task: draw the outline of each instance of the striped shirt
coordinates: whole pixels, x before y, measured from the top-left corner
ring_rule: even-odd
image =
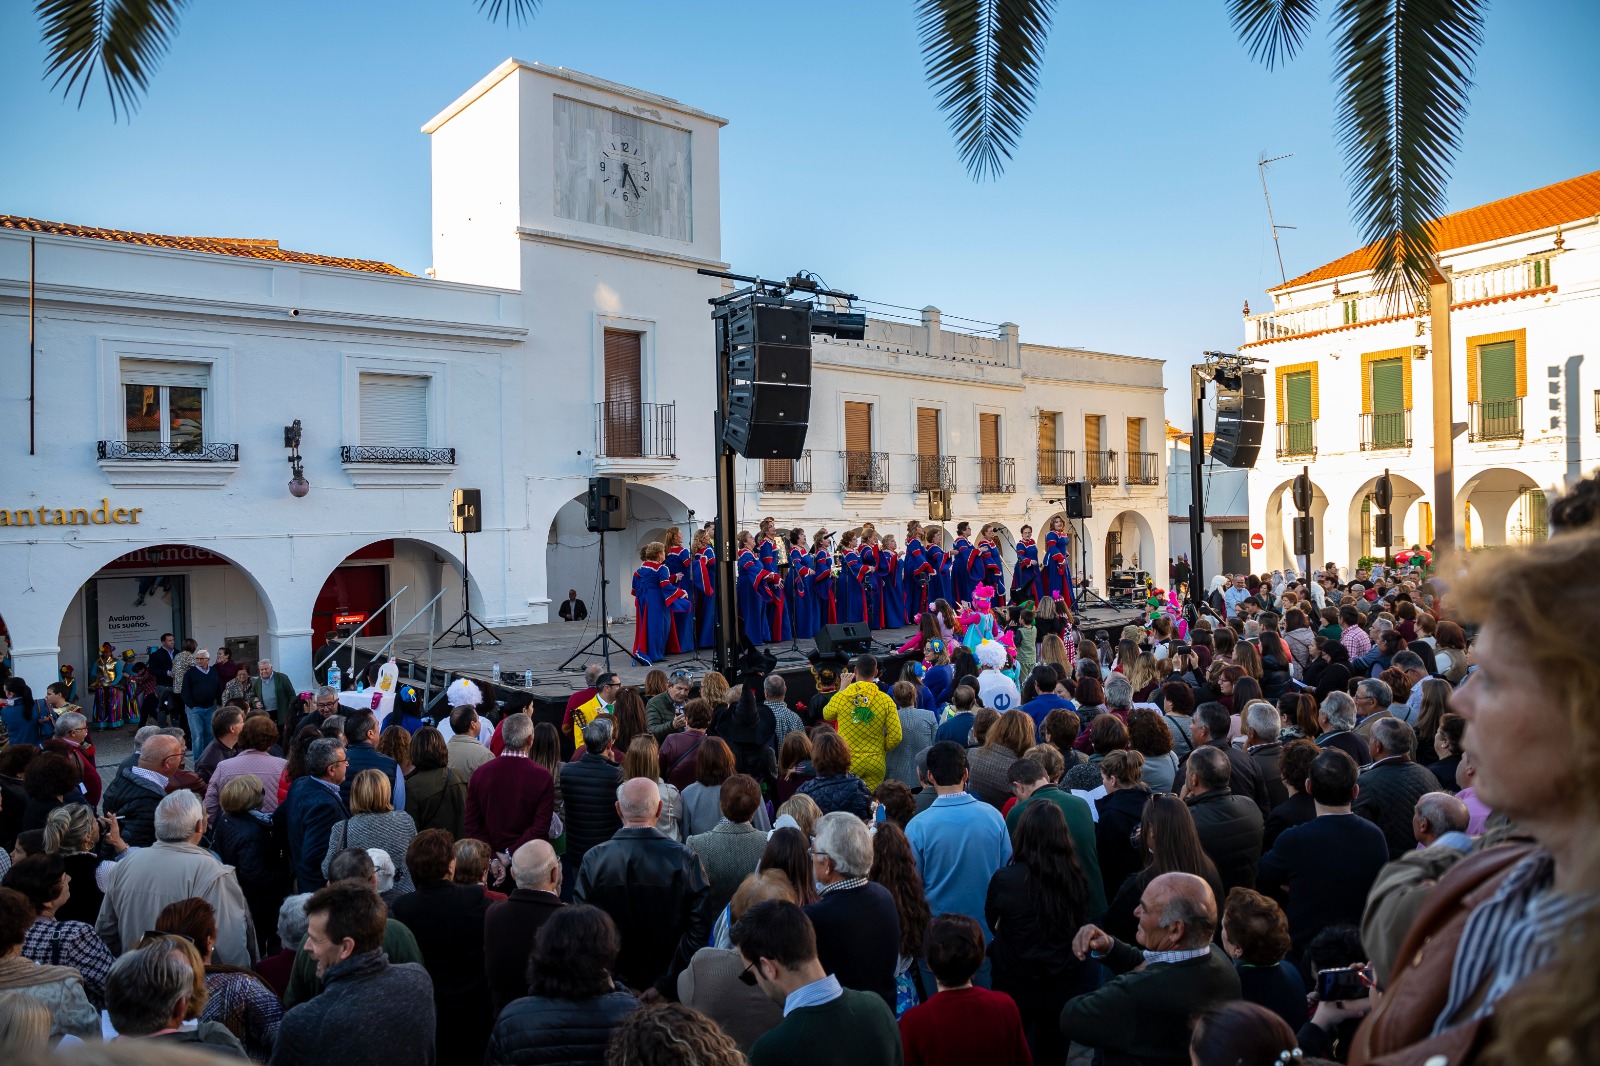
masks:
[[[1563,936],[1581,913],[1595,904],[1595,895],[1569,896],[1552,891],[1555,868],[1553,855],[1541,850],[1516,865],[1493,896],[1473,910],[1463,930],[1459,950],[1453,962],[1449,997],[1432,1030],[1435,1036],[1456,1025],[1488,1015],[1500,997],[1553,959]],[[1477,998],[1478,1006],[1468,1009],[1468,1003]]]

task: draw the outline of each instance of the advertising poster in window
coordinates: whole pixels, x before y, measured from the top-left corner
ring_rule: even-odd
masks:
[[[158,644],[162,634],[172,628],[173,610],[173,581],[169,575],[152,574],[140,577],[101,578],[96,581],[96,597],[98,604],[98,633],[101,641],[111,643],[119,654],[126,649],[132,649],[140,662],[146,659],[150,648]]]

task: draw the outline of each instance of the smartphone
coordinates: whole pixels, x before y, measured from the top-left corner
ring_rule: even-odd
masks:
[[[1317,998],[1324,1002],[1363,999],[1369,997],[1369,986],[1362,967],[1346,967],[1319,970],[1317,974]]]

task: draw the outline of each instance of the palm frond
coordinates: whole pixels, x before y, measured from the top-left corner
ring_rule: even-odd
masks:
[[[150,75],[170,45],[186,0],[38,0],[34,10],[41,22],[46,52],[46,78],[53,77],[51,88],[62,87],[64,96],[71,97],[75,89],[79,108],[97,73],[105,82],[114,115],[130,116],[146,91]]]
[[[1317,13],[1317,0],[1228,0],[1231,24],[1252,57],[1271,70],[1280,62],[1285,63],[1293,59],[1303,44]]]
[[[947,116],[961,160],[973,179],[1000,176],[1032,108],[1054,8],[1054,0],[918,0],[916,10],[927,79],[936,91],[937,105]]]
[[[1353,213],[1365,239],[1375,247],[1373,270],[1379,289],[1398,301],[1418,301],[1427,288],[1433,249],[1432,223],[1447,207],[1446,187],[1467,109],[1474,60],[1481,41],[1485,0],[1340,0],[1334,19],[1335,70],[1339,72],[1336,136],[1344,155]]]
[[[523,25],[537,13],[541,5],[541,0],[477,0],[478,10],[486,15],[490,21],[498,22],[503,21],[509,26],[513,24]]]

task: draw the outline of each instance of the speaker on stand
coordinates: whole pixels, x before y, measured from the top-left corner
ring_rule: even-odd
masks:
[[[646,666],[650,663],[627,648],[609,632],[608,601],[607,591],[609,580],[606,562],[605,533],[627,529],[627,483],[621,478],[594,477],[589,479],[586,501],[586,529],[598,535],[598,562],[600,578],[599,612],[601,631],[559,666],[558,670],[565,670],[599,644],[606,670],[611,671],[610,654],[613,646],[640,665]]]
[[[481,491],[475,488],[456,489],[453,494],[451,527],[453,532],[461,533],[463,540],[463,568],[462,613],[434,642],[435,648],[447,637],[454,637],[451,647],[460,647],[464,643],[470,649],[474,649],[479,638],[488,644],[499,644],[499,638],[470,611],[470,569],[468,551],[468,534],[481,532]],[[474,631],[481,631],[481,637]]]
[[[1210,455],[1216,463],[1235,468],[1249,468],[1255,465],[1263,438],[1265,411],[1265,375],[1259,370],[1245,369],[1234,373],[1219,373],[1215,378],[1217,411]]]

